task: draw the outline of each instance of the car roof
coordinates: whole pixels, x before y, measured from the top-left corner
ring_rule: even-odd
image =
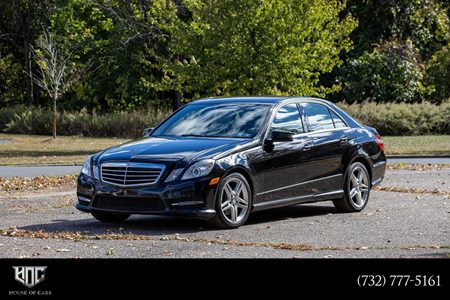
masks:
[[[193,104],[200,104],[204,103],[213,104],[239,103],[247,103],[266,104],[273,105],[289,99],[308,100],[314,100],[324,102],[328,102],[326,100],[308,97],[283,96],[238,96],[236,97],[217,97],[205,98],[197,100],[190,102]]]

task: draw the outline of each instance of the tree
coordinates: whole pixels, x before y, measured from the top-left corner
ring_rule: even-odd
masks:
[[[16,0],[9,1],[0,1],[0,41],[5,41],[20,54],[22,63],[24,67],[24,74],[31,74],[33,71],[33,60],[31,48],[35,38],[35,28],[43,23],[44,18],[43,13],[48,1]],[[25,94],[25,103],[29,105],[36,104],[35,93],[32,79],[26,75],[23,79]]]
[[[423,86],[423,64],[420,59],[419,51],[413,45],[410,40],[405,43],[397,40],[390,40],[376,47],[372,52],[365,52],[357,58],[349,60],[343,69],[341,80],[344,87],[342,91],[345,100],[350,103],[355,102],[362,102],[366,100],[380,102],[394,102],[399,101],[408,102],[412,102],[423,99],[424,94],[429,91]]]
[[[441,102],[450,99],[450,43],[439,51],[434,54],[427,67],[427,71],[428,81],[433,87],[433,92],[431,96],[432,102]]]
[[[350,0],[346,11],[358,20],[358,28],[350,34],[355,48],[343,57],[344,65],[334,71],[333,75],[326,79],[330,82],[341,81],[345,88],[340,92],[332,95],[332,99],[338,101],[344,99],[348,102],[358,102],[366,100],[386,102],[391,101],[414,101],[429,100],[442,102],[435,98],[446,93],[436,92],[431,96],[431,90],[442,91],[439,85],[444,83],[437,78],[445,78],[445,68],[441,68],[429,60],[439,60],[437,54],[450,40],[450,33],[449,4],[448,0]],[[433,75],[426,74],[433,71]]]
[[[322,96],[340,87],[334,86],[327,88],[319,85],[319,75],[332,71],[340,63],[339,54],[349,50],[351,46],[349,35],[356,25],[352,18],[340,15],[345,6],[345,1],[333,0],[299,0],[250,1],[240,0],[190,0],[183,3],[192,16],[187,20],[178,19],[176,25],[169,27],[170,39],[168,44],[169,58],[160,60],[163,76],[161,84],[177,91],[187,99],[200,96],[225,95],[260,95],[265,94]]]
[[[171,28],[176,25],[179,18],[184,20],[188,13],[181,0],[119,0],[107,1],[91,0],[95,8],[100,9],[102,13],[113,21],[113,27],[110,42],[110,50],[106,56],[109,63],[103,64],[99,71],[109,74],[108,82],[104,82],[104,86],[109,87],[106,94],[108,101],[108,107],[115,109],[131,109],[146,105],[152,100],[151,105],[156,106],[161,102],[165,107],[164,100],[170,100],[174,110],[181,106],[179,93],[169,85],[161,84],[162,70],[164,63],[160,64],[157,57],[162,61],[167,59],[167,45],[171,37]],[[108,60],[113,57],[113,61]]]
[[[365,51],[372,51],[375,47],[383,42],[394,38],[404,41],[409,40],[413,43],[414,47],[418,49],[423,60],[427,60],[437,51],[447,44],[450,38],[450,22],[448,13],[449,5],[448,0],[350,0],[346,11],[353,15],[358,21],[358,27],[351,35],[355,48],[351,54],[353,57],[361,54]]]
[[[38,74],[30,74],[34,82],[47,93],[52,100],[53,104],[53,138],[56,139],[57,106],[57,102],[60,98],[67,90],[74,78],[68,78],[69,71],[68,68],[68,60],[71,54],[64,54],[61,49],[58,48],[51,33],[45,29],[42,35],[37,42],[38,48],[32,48],[35,60],[39,68]]]

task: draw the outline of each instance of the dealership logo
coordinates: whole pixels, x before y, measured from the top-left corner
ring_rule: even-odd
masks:
[[[13,267],[15,271],[15,280],[21,283],[27,287],[30,288],[45,280],[45,271],[47,267],[48,266],[13,266]]]

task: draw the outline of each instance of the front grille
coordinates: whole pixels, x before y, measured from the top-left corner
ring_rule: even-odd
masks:
[[[164,205],[159,198],[149,197],[124,197],[102,196],[97,196],[94,201],[92,206],[95,208],[102,209],[137,212],[152,211],[160,211],[165,209]]]
[[[124,187],[127,186],[134,186],[149,185],[157,183],[164,171],[166,165],[160,164],[125,162],[115,162],[113,163],[105,163],[101,165],[101,177],[102,181],[111,184]]]

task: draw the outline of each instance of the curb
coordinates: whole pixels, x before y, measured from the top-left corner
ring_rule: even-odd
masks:
[[[25,164],[18,164],[14,165],[0,165],[0,169],[2,167],[81,167],[84,165],[82,164],[37,164],[33,165]]]
[[[444,155],[446,156],[436,156],[426,155],[422,156],[418,155],[409,155],[411,156],[405,155],[390,155],[385,157],[388,159],[424,159],[428,158],[435,159],[450,159],[450,156]]]

